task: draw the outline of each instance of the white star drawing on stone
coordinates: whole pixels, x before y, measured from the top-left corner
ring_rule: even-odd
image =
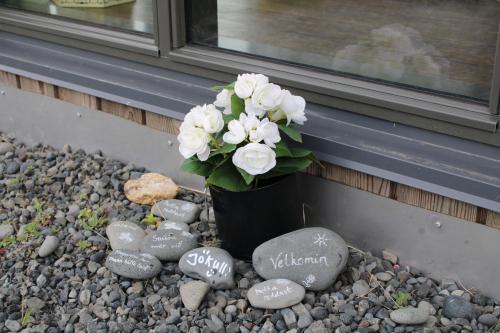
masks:
[[[327,246],[326,240],[327,241],[331,239],[327,239],[325,234],[322,235],[318,234],[317,235],[314,239],[315,239],[314,244],[318,244],[319,247],[324,246],[322,245]]]

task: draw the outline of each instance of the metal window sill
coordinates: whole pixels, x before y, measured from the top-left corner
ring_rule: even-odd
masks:
[[[492,210],[500,212],[500,148],[422,129],[310,103],[307,109],[309,120],[303,128],[305,145],[316,152],[322,160],[459,200]],[[195,76],[124,60],[6,33],[0,31],[0,69],[21,75],[178,119],[182,119],[192,106],[213,100],[216,94],[207,88],[219,82]],[[495,134],[488,133],[497,144],[500,138]],[[480,130],[477,135],[485,135]]]

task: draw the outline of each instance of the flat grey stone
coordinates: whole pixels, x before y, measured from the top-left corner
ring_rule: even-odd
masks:
[[[0,155],[3,155],[9,152],[14,151],[14,146],[11,144],[7,142],[0,142]]]
[[[285,278],[303,285],[306,289],[317,291],[326,289],[330,286],[345,267],[348,256],[348,250],[346,244],[342,238],[331,230],[320,227],[314,227],[297,230],[270,240],[262,244],[255,249],[252,258],[254,268],[260,276],[266,279]]]
[[[9,332],[18,332],[22,328],[19,322],[18,321],[7,319],[4,324],[6,328],[7,328]]]
[[[129,250],[115,250],[110,253],[106,259],[105,266],[114,273],[121,276],[133,279],[147,279],[156,276],[161,270],[162,266],[159,260],[151,254],[134,252]]]
[[[464,298],[460,296],[456,296],[452,295],[447,297],[444,302],[443,307],[442,314],[446,317],[451,319],[455,318],[459,318],[472,319],[474,316],[474,309],[472,304]]]
[[[14,233],[14,229],[12,225],[7,223],[5,224],[1,224],[0,227],[0,240],[1,240],[12,235]]]
[[[133,222],[125,221],[116,221],[109,224],[106,229],[106,234],[110,242],[111,248],[114,250],[126,250],[137,251],[141,248],[142,242],[146,234],[144,230],[139,226]]]
[[[357,280],[353,285],[352,290],[355,295],[359,297],[364,296],[370,291],[370,288],[368,284],[365,280]]]
[[[390,315],[391,320],[399,324],[410,325],[416,325],[425,323],[429,318],[429,313],[427,308],[421,307],[417,308],[411,307],[405,307],[407,308],[402,308],[391,312]]]
[[[207,294],[210,289],[210,287],[206,282],[202,281],[192,281],[180,286],[179,290],[182,301],[185,307],[189,310],[193,311],[197,310],[199,306]]]
[[[213,289],[226,289],[234,287],[234,260],[228,252],[222,249],[214,247],[200,247],[185,253],[181,258],[179,262],[179,269],[185,274],[194,278],[203,280],[209,284]]]
[[[152,211],[154,215],[162,217],[167,220],[171,220],[179,222],[192,223],[199,217],[201,209],[198,205],[187,201],[175,199],[169,199],[158,202],[153,206]]]
[[[166,230],[170,229],[184,231],[189,232],[189,225],[184,222],[180,222],[169,220],[165,220],[159,225],[158,230]]]
[[[195,236],[189,232],[170,229],[166,230],[161,230],[150,233],[144,238],[142,246],[142,252],[149,253],[163,261],[178,261],[184,253],[197,247],[197,240]]]
[[[59,239],[55,236],[53,236],[49,235],[51,236],[46,236],[45,240],[44,240],[39,249],[38,254],[40,257],[44,257],[48,256],[54,252],[57,248],[59,244]]]
[[[257,284],[251,287],[248,291],[247,296],[250,303],[253,307],[267,309],[281,309],[289,307],[301,302],[305,295],[305,291],[304,287],[292,281],[285,279],[272,279]]]

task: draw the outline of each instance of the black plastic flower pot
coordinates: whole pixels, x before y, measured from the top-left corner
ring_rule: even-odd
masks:
[[[214,186],[210,187],[216,223],[218,230],[218,236],[222,243],[221,246],[230,253],[233,257],[250,261],[253,252],[256,247],[268,240],[288,232],[299,229],[303,226],[303,221],[299,201],[296,173],[274,181],[261,187],[243,192],[233,192]]]

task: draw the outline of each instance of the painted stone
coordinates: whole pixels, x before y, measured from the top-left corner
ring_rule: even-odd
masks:
[[[138,251],[146,234],[144,230],[139,226],[132,222],[124,221],[117,221],[109,224],[106,229],[106,234],[110,242],[111,248],[114,250],[127,250]]]
[[[214,247],[200,247],[185,253],[179,261],[179,267],[182,272],[187,275],[194,278],[203,280],[209,284],[213,289],[226,289],[234,287],[234,260],[228,252],[222,249]]]
[[[160,261],[152,255],[147,253],[140,253],[128,250],[115,250],[110,253],[106,259],[105,266],[114,273],[127,278],[136,279],[148,279],[157,275],[161,270],[162,266]]]
[[[171,199],[169,200],[164,200],[157,203],[153,206],[152,211],[154,215],[161,217],[165,219],[179,222],[192,223],[199,217],[201,209],[198,205],[187,201],[175,199]]]
[[[302,301],[305,295],[305,289],[300,285],[292,281],[285,279],[271,279],[255,285],[250,288],[247,294],[248,299],[251,305],[254,307],[266,309],[280,309],[292,306]]]
[[[189,232],[189,226],[184,222],[180,222],[168,220],[165,220],[159,225],[158,230],[166,230],[170,229],[184,231]]]
[[[144,239],[141,248],[142,252],[149,253],[163,261],[178,261],[184,253],[197,247],[197,240],[195,236],[189,232],[171,229],[161,230],[150,233]]]
[[[152,205],[156,202],[166,199],[176,198],[175,197],[178,191],[178,187],[171,178],[157,173],[147,173],[136,179],[131,179],[126,182],[124,186],[124,191],[127,199],[135,203],[142,204]]]
[[[328,229],[320,227],[314,227],[297,230],[267,241],[255,249],[252,257],[253,265],[258,274],[266,279],[285,278],[300,284],[309,290],[319,291],[327,288],[334,283],[336,278],[345,267],[348,257],[348,249],[345,242],[339,235]]]

